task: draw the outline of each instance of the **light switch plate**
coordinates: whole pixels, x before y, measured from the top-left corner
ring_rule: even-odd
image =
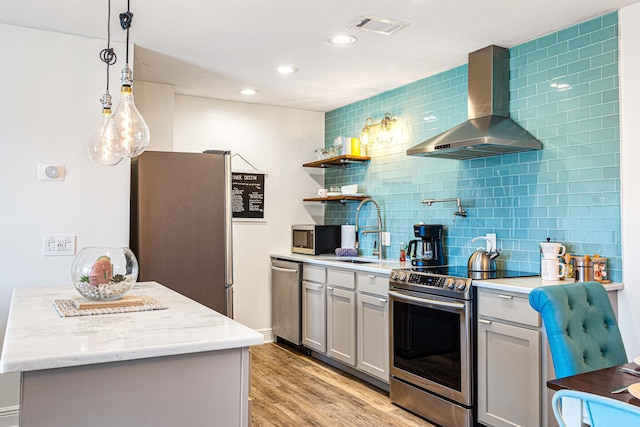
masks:
[[[75,256],[76,236],[77,235],[70,234],[66,235],[44,235],[44,242],[43,255],[48,256]]]
[[[391,245],[390,240],[390,232],[382,232],[382,238],[381,236],[383,246],[389,246]]]

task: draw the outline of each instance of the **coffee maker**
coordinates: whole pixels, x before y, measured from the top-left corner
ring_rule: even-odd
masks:
[[[411,264],[418,267],[423,266],[442,266],[446,265],[446,260],[443,247],[443,225],[433,225],[421,223],[414,225],[414,236],[420,239],[410,241],[408,249],[408,254],[411,258]]]

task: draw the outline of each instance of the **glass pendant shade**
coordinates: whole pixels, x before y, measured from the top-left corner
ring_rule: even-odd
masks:
[[[149,144],[150,138],[150,133],[147,125],[135,105],[131,86],[123,85],[121,91],[120,101],[118,106],[115,111],[114,116],[115,125],[118,130],[119,142],[119,148],[117,152],[121,157],[135,157],[141,154]]]
[[[394,128],[396,120],[392,118],[391,114],[386,113],[380,124],[380,130],[376,137],[378,144],[390,144],[394,142]]]
[[[104,166],[113,166],[117,164],[122,160],[121,156],[117,154],[119,147],[119,136],[110,109],[105,108],[102,113],[102,117],[100,122],[90,137],[87,146],[87,151],[91,160],[97,164]]]
[[[367,118],[365,125],[361,131],[360,140],[362,144],[362,145],[367,146],[370,141],[371,141],[372,137],[372,131],[371,129],[373,125],[373,121],[371,118]]]

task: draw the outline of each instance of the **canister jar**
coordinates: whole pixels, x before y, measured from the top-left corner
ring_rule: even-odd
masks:
[[[564,261],[565,265],[565,274],[564,276],[561,280],[565,279],[574,281],[574,262],[573,264],[574,257],[568,254],[566,254],[561,257]]]
[[[596,258],[592,258],[594,274],[594,280],[602,282],[608,282],[607,271],[607,258]]]
[[[594,281],[594,268],[593,259],[585,257],[574,257],[574,275],[576,282]]]

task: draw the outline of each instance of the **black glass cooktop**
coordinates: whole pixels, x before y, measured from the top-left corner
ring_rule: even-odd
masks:
[[[514,270],[499,270],[488,272],[483,272],[469,271],[466,266],[423,266],[419,267],[408,267],[404,270],[410,271],[444,275],[452,277],[479,279],[494,279],[509,278],[530,277],[539,276],[539,273],[535,272],[526,272]]]

